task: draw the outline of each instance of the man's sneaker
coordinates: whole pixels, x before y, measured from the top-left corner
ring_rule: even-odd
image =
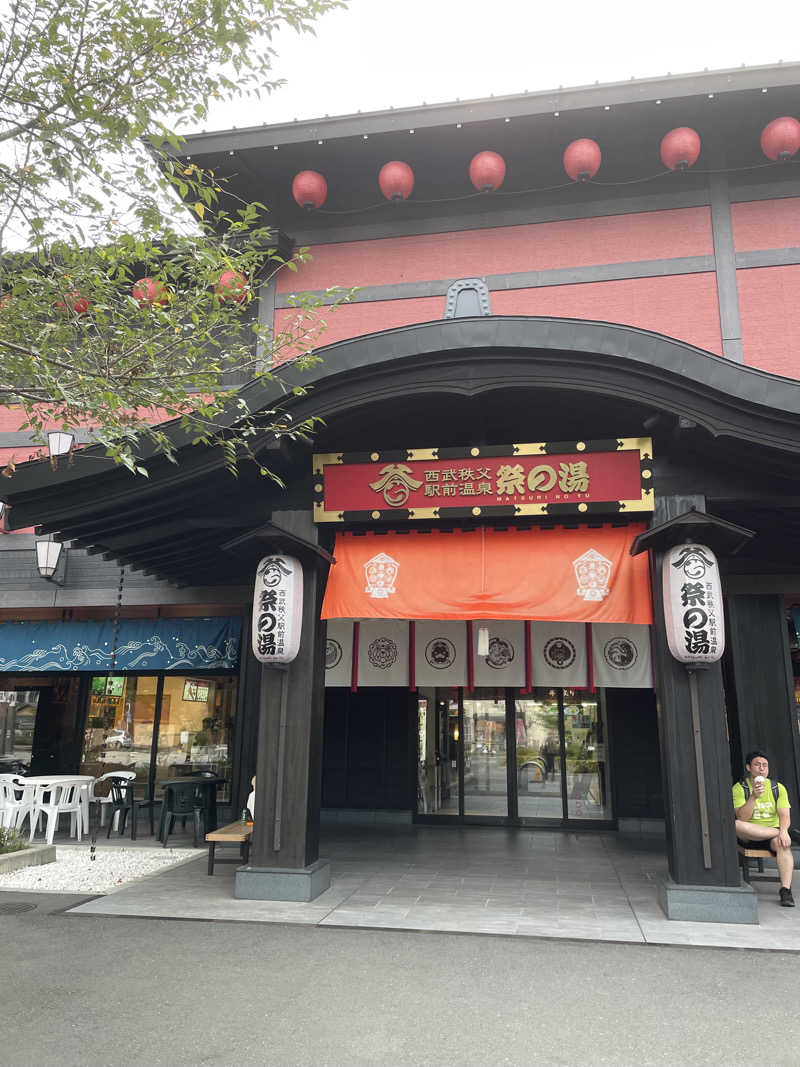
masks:
[[[790,888],[781,887],[779,893],[781,906],[788,907],[794,907],[795,905],[791,890]]]

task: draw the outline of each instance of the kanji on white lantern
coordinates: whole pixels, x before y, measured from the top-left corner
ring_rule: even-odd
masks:
[[[665,554],[662,566],[663,597],[666,633],[670,652],[676,660],[688,666],[708,666],[720,659],[724,651],[725,637],[722,592],[718,562],[712,550],[703,544],[689,543],[675,546]]]
[[[271,555],[262,559],[258,565],[255,583],[252,622],[252,647],[255,658],[264,664],[284,664],[292,662],[297,656],[301,639],[303,595],[303,573],[301,564],[296,558],[284,555]]]

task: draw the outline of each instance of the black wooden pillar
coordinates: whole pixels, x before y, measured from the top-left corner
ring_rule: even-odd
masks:
[[[700,733],[704,778],[704,796],[708,814],[710,862],[707,866],[701,829],[701,801],[692,718],[689,675],[669,652],[664,621],[661,571],[663,552],[650,552],[654,611],[653,640],[668,850],[669,875],[661,889],[661,903],[669,918],[706,921],[735,922],[758,922],[753,891],[742,884],[738,866],[731,795],[730,761],[725,716],[725,701],[720,663],[695,673],[700,714]],[[704,498],[671,496],[655,499],[654,526],[667,521],[694,507],[703,511]]]
[[[236,872],[236,896],[254,899],[311,900],[330,885],[328,862],[319,860],[319,831],[324,699],[324,625],[319,618],[326,568],[323,561],[309,553],[292,552],[302,557],[304,585],[302,635],[298,657],[284,669],[262,665],[259,698],[259,717],[254,824],[249,866]],[[302,513],[283,513],[295,515],[294,525],[309,540],[317,538],[310,517]]]
[[[771,777],[784,783],[789,793],[790,803],[796,812],[800,806],[800,739],[798,733],[790,650],[783,595],[774,594],[737,594],[726,598],[727,617],[729,625],[728,662],[733,681],[741,758],[751,749],[763,748],[769,756]],[[734,766],[734,775],[743,774],[743,765]]]

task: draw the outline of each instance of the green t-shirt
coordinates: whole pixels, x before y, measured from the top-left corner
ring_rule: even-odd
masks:
[[[778,809],[788,809],[790,806],[786,789],[782,783],[778,783],[778,793],[777,802],[773,795],[771,779],[765,778],[765,789],[761,796],[755,799],[754,810],[750,822],[769,827],[779,827]],[[736,782],[732,789],[734,810],[740,808],[746,801],[743,787],[741,782]],[[749,778],[750,795],[752,795],[752,782]]]

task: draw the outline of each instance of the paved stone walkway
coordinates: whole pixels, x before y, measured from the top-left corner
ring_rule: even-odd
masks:
[[[233,899],[234,864],[219,865],[211,879],[206,874],[205,859],[195,859],[76,907],[69,914],[213,920],[492,934],[679,945],[694,945],[800,951],[800,909],[780,908],[775,881],[754,882],[759,900],[760,926],[669,922],[657,903],[657,882],[667,869],[661,840],[623,837],[616,834],[573,833],[473,827],[389,826],[325,828],[321,854],[332,861],[332,887],[311,903],[247,901]]]

